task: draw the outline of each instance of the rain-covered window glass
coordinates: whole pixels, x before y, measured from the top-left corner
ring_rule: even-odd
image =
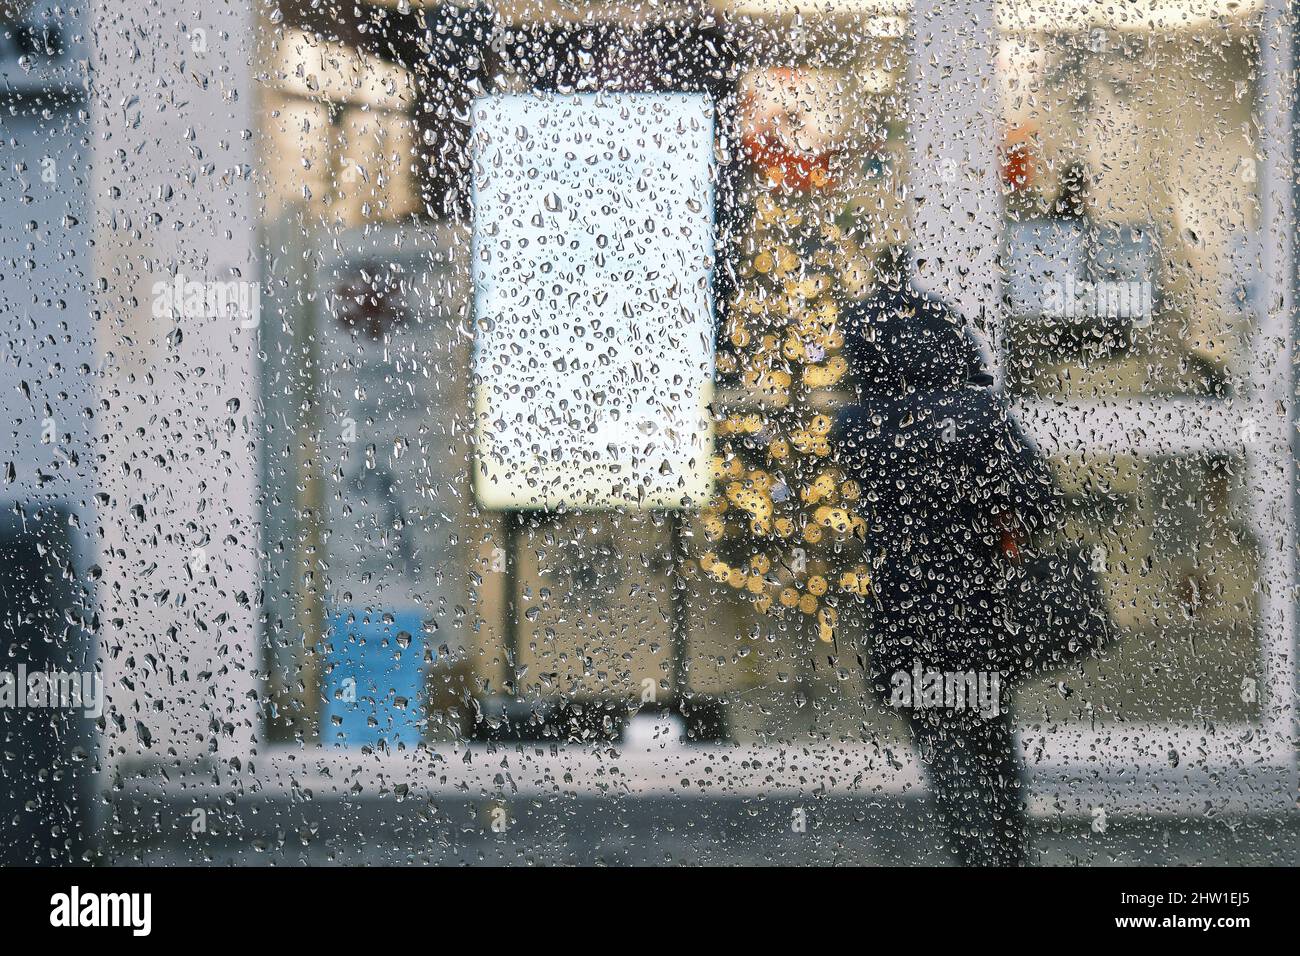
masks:
[[[997,55],[1006,115],[1003,344],[1005,387],[1052,423],[1053,467],[1065,492],[1064,536],[1085,552],[1104,586],[1122,641],[1086,668],[1078,693],[1064,696],[1046,682],[1021,702],[1055,718],[1094,722],[1186,720],[1243,721],[1260,715],[1261,615],[1271,600],[1263,584],[1268,561],[1260,552],[1270,481],[1251,447],[1269,441],[1250,399],[1269,389],[1274,372],[1252,355],[1261,325],[1263,261],[1274,239],[1260,232],[1259,26],[1257,18],[1202,19],[1171,30],[1117,23],[1097,15],[1068,29],[1035,29],[1007,17]]]
[[[27,826],[0,840],[0,858],[232,858],[252,846],[281,860],[899,862],[1294,861],[1294,840],[1219,825],[1222,812],[1269,817],[1295,811],[1292,15],[1280,0],[1153,0],[1141,4],[1002,0],[709,0],[705,2],[287,3],[64,6],[33,0],[0,8],[0,302],[9,349],[0,377],[13,424],[4,440],[0,656],[0,813]],[[393,805],[416,795],[419,835],[365,841],[357,826],[322,826],[321,798]],[[18,667],[76,686],[80,706],[32,708]],[[145,834],[141,821],[167,805],[193,824],[185,838]],[[281,823],[238,804],[250,793],[309,810]],[[718,818],[695,833],[675,800],[713,799]],[[574,810],[609,796],[626,802],[622,821]],[[1173,842],[1153,819],[1186,823]]]

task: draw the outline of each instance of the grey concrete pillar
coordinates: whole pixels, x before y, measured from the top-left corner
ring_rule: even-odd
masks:
[[[92,5],[91,103],[94,145],[93,216],[96,336],[103,371],[96,410],[96,479],[102,502],[102,646],[109,698],[105,756],[117,768],[162,761],[174,778],[199,762],[228,779],[247,767],[257,720],[255,701],[258,531],[255,363],[258,344],[256,225],[253,171],[254,11],[248,3],[196,4],[189,0],[110,0]]]

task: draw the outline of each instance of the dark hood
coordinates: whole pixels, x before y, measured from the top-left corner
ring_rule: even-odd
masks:
[[[887,396],[899,398],[919,392],[958,389],[967,385],[992,385],[977,341],[957,314],[938,300],[903,284],[901,288],[880,290],[864,301],[844,311],[842,323],[845,339],[843,353],[849,363],[850,381],[861,398]]]

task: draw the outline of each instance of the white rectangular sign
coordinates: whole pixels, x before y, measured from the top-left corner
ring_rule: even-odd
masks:
[[[479,98],[473,105],[473,269],[476,333],[477,497],[486,508],[678,508],[702,505],[709,495],[708,461],[713,451],[709,411],[713,366],[712,272],[714,259],[713,108],[703,95],[602,93],[586,95],[521,94]]]

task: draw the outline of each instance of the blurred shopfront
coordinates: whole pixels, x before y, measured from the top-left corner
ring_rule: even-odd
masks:
[[[852,634],[836,632],[835,600],[860,586],[856,571],[761,526],[775,490],[768,470],[726,450],[747,447],[779,460],[771,422],[792,411],[812,422],[844,402],[833,312],[870,291],[875,259],[889,242],[913,243],[925,282],[964,310],[990,343],[995,373],[1052,459],[1070,508],[1069,538],[1092,555],[1124,637],[1102,659],[1023,691],[1017,705],[1040,755],[1065,765],[1197,762],[1230,767],[1240,732],[1279,742],[1294,701],[1289,412],[1289,207],[1279,173],[1288,163],[1274,12],[1260,4],[1166,3],[1143,18],[1079,3],[1050,14],[1016,1],[952,12],[885,2],[834,5],[826,14],[744,1],[664,12],[618,5],[373,8],[352,35],[303,6],[268,30],[257,106],[265,307],[262,331],[264,648],[270,737],[324,747],[399,749],[465,739],[625,739],[634,712],[673,709],[689,742],[859,745],[890,737],[892,721],[864,695]],[[718,108],[718,482],[720,506],[686,518],[654,511],[492,513],[474,500],[468,136],[474,96],[534,90],[554,94],[612,91],[706,92]],[[825,326],[793,347],[750,320],[788,280],[811,283],[787,319]],[[774,599],[792,589],[791,613],[775,617],[751,598],[770,586]],[[799,474],[817,483],[815,427],[791,454],[813,462]],[[721,516],[749,508],[732,484],[758,495],[739,534]],[[768,557],[800,551],[803,567],[778,574]],[[1287,759],[1266,744],[1263,763]]]

